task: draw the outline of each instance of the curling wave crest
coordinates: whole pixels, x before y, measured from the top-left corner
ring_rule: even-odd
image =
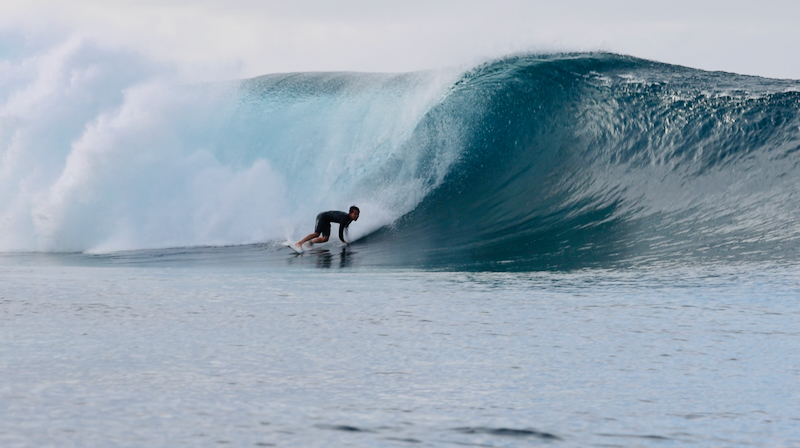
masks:
[[[0,251],[106,251],[131,249],[250,244],[303,236],[319,211],[359,204],[363,214],[351,235],[382,263],[424,266],[459,266],[492,269],[542,269],[685,260],[795,260],[798,254],[800,114],[800,83],[701,71],[605,53],[512,56],[469,69],[396,74],[330,73],[275,74],[237,82],[180,87],[161,81],[153,69],[131,55],[112,54],[81,42],[71,42],[47,52],[5,64],[0,103]]]

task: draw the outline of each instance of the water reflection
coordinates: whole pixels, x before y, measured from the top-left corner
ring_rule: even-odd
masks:
[[[327,269],[334,267],[334,263],[338,261],[338,268],[344,268],[352,266],[352,252],[349,252],[346,247],[342,247],[340,252],[336,252],[326,249],[313,250],[308,253],[310,255],[316,256],[316,267]]]

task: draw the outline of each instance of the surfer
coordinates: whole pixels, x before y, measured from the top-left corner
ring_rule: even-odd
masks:
[[[335,222],[339,224],[339,238],[344,244],[349,244],[344,238],[344,232],[351,222],[358,220],[360,212],[359,208],[355,206],[351,206],[348,213],[340,211],[329,211],[321,213],[317,215],[314,233],[310,234],[295,244],[296,247],[302,251],[302,244],[309,241],[312,244],[328,242],[331,230],[331,223]]]

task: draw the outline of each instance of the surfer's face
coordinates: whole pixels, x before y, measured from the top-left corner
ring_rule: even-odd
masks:
[[[357,221],[359,216],[359,211],[355,210],[349,213],[350,217],[353,221]]]

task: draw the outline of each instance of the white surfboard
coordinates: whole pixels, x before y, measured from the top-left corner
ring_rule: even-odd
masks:
[[[297,254],[301,254],[305,251],[302,248],[297,246],[292,242],[287,241],[285,244],[284,242],[284,244]]]

